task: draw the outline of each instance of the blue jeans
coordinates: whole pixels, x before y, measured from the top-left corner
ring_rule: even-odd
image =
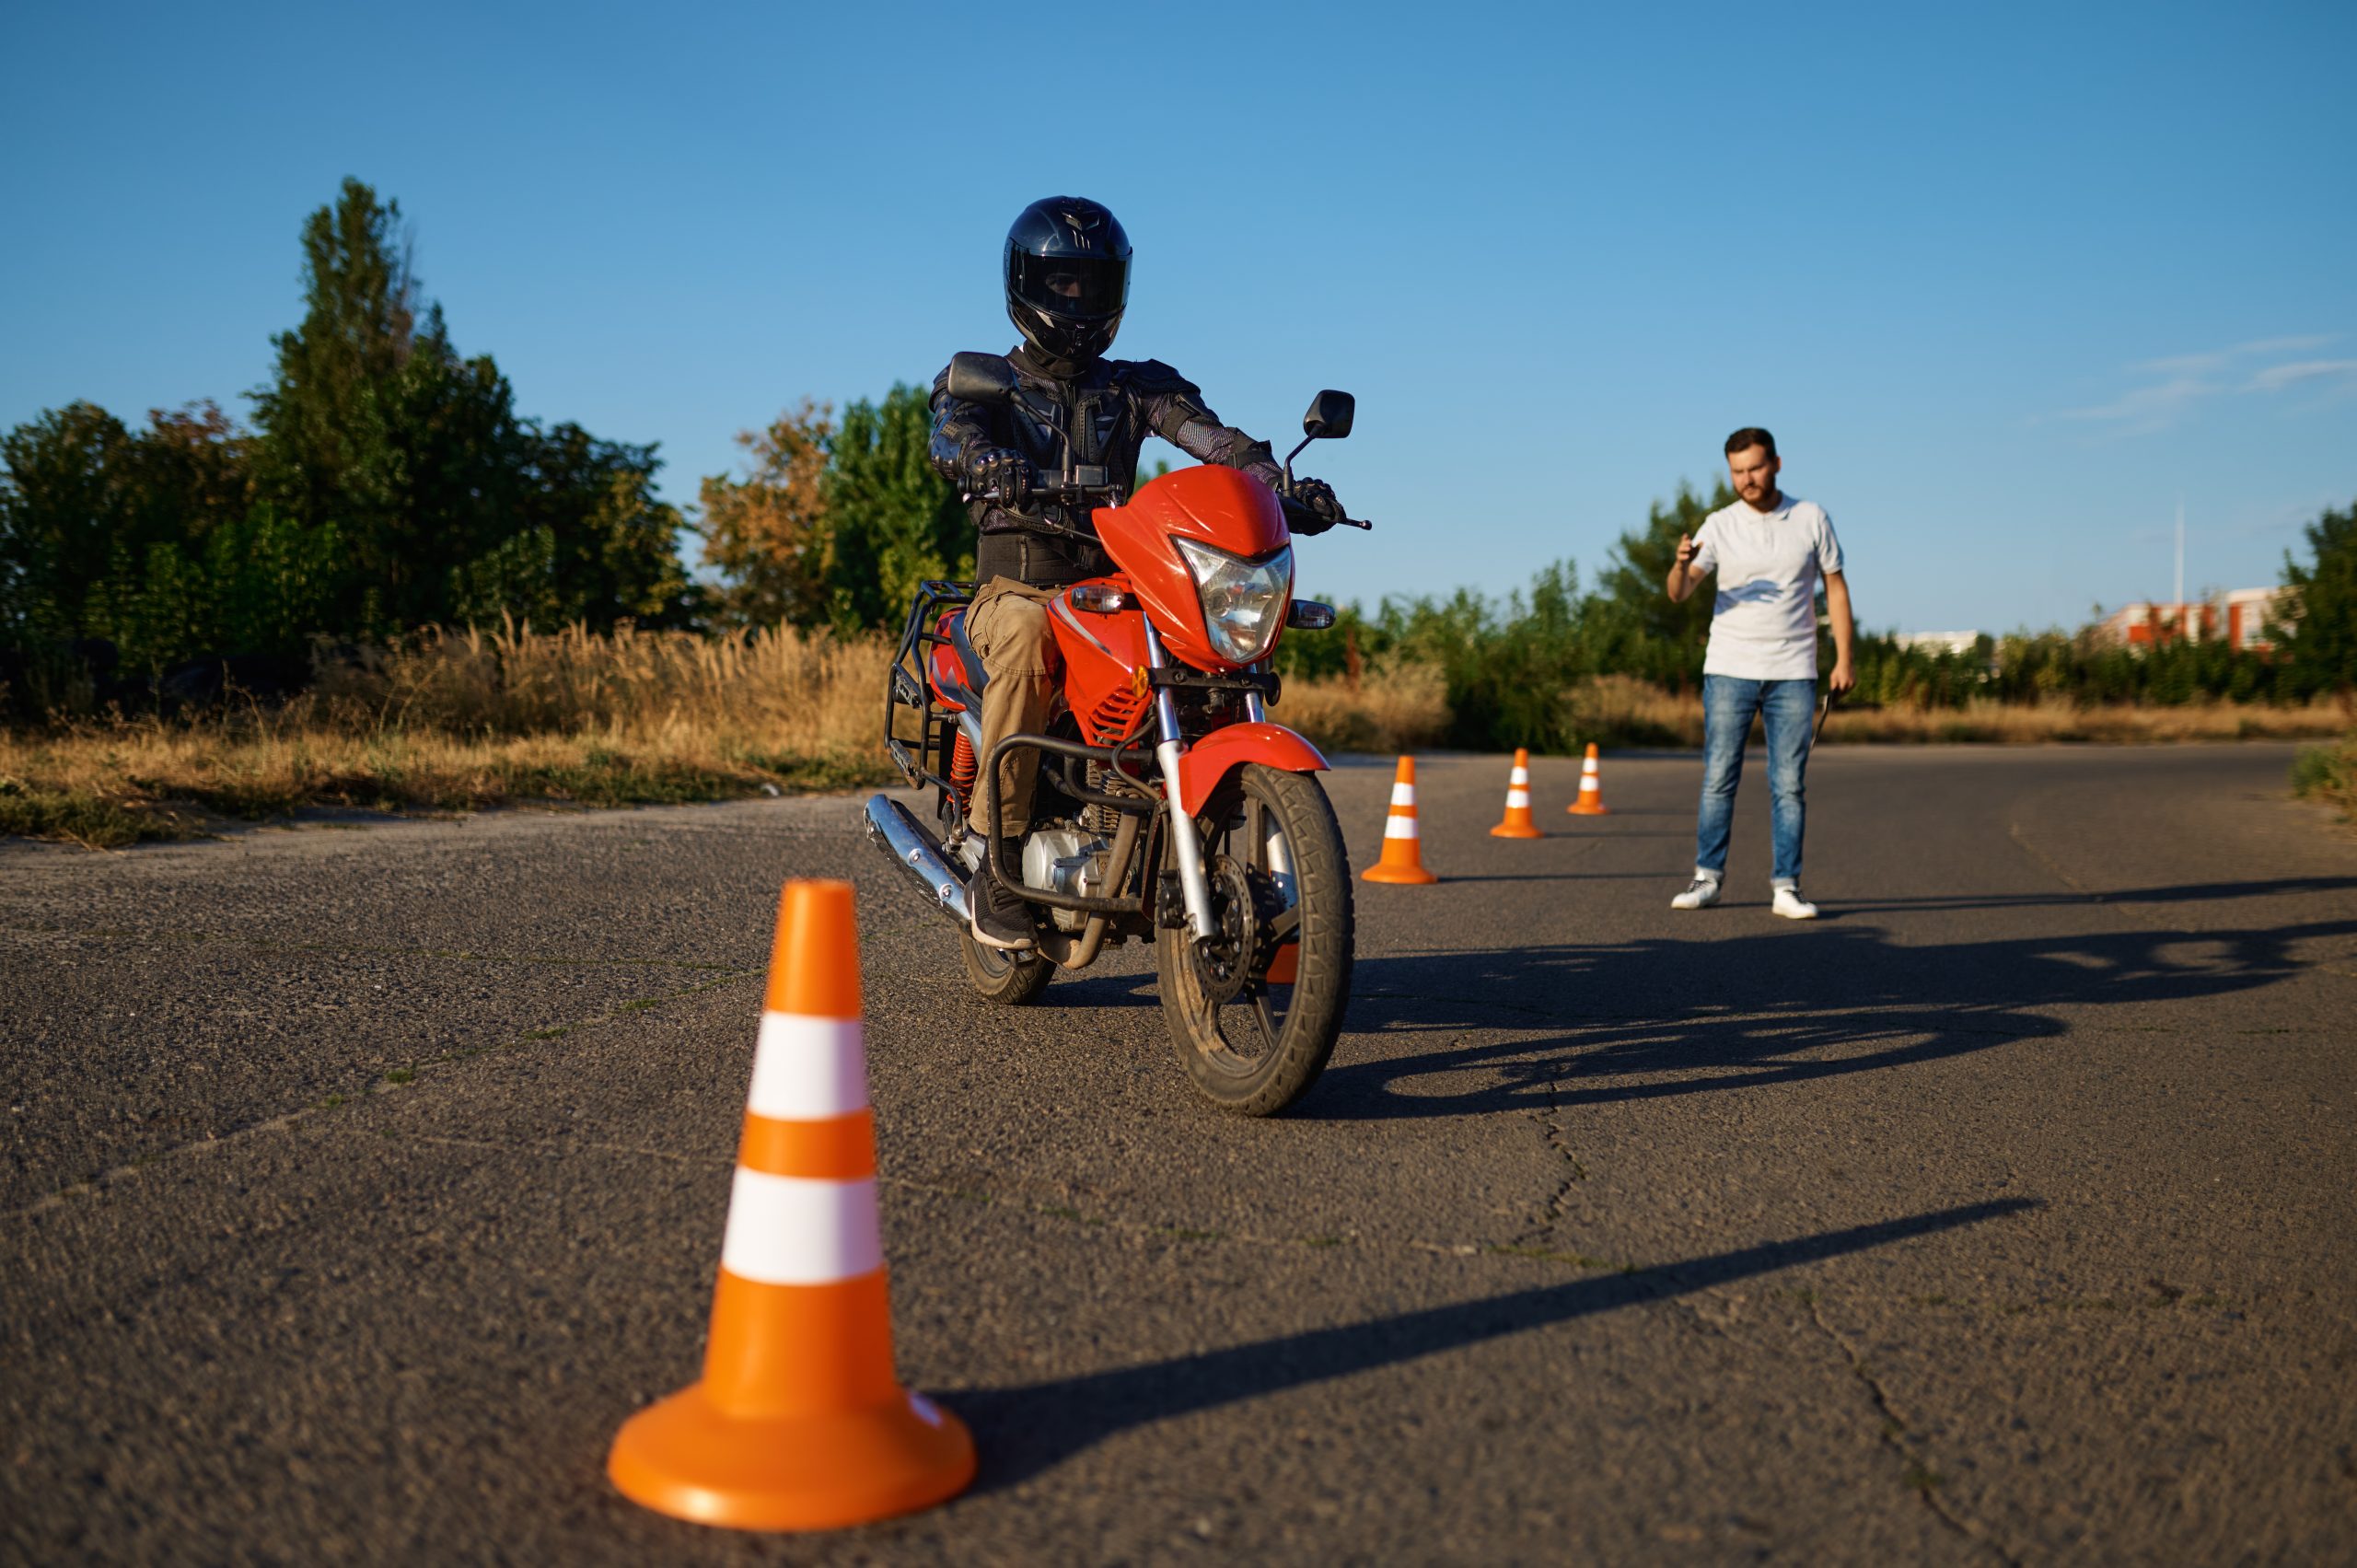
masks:
[[[1723,877],[1726,865],[1735,800],[1741,775],[1746,740],[1754,714],[1763,714],[1771,792],[1772,886],[1797,886],[1801,875],[1805,819],[1805,768],[1812,740],[1817,683],[1805,679],[1762,680],[1706,674],[1702,691],[1705,717],[1704,770],[1698,819],[1697,873]]]

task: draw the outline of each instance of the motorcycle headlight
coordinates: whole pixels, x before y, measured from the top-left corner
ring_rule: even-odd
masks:
[[[1222,658],[1239,666],[1254,663],[1266,654],[1282,627],[1290,603],[1293,574],[1290,546],[1256,563],[1181,536],[1173,540],[1197,584],[1213,649]]]

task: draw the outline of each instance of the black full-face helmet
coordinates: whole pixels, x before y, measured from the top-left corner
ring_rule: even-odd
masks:
[[[1103,204],[1083,198],[1058,196],[1035,202],[1022,211],[1009,230],[1004,251],[1004,283],[1009,317],[1037,354],[1060,374],[1071,375],[1102,355],[1115,339],[1126,304],[1132,250],[1122,226]]]

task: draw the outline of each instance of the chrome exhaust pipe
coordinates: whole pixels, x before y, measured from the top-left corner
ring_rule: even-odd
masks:
[[[937,842],[900,803],[882,794],[872,796],[863,811],[868,837],[894,859],[945,917],[964,929],[971,924],[971,907],[968,878],[946,861]]]

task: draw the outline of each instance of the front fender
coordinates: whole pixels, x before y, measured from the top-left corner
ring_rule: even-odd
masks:
[[[1265,722],[1248,722],[1223,727],[1194,742],[1178,759],[1180,807],[1190,813],[1199,811],[1205,799],[1231,770],[1248,762],[1259,762],[1281,771],[1297,772],[1327,771],[1329,765],[1319,751],[1304,738],[1285,726]]]

